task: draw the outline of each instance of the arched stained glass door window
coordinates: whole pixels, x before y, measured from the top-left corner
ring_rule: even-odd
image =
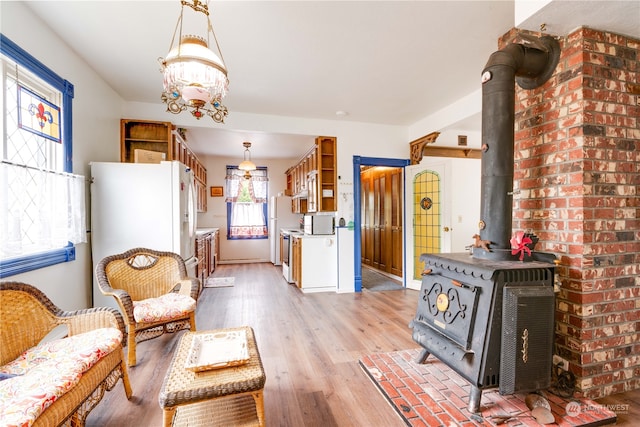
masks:
[[[440,244],[441,238],[440,234],[441,210],[441,179],[439,174],[433,171],[426,170],[415,175],[413,182],[413,208],[414,216],[413,220],[414,236],[414,266],[413,279],[420,280],[423,267],[423,263],[419,260],[422,253],[437,253],[441,252]]]

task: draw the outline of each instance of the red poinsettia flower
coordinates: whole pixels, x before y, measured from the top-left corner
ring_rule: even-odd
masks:
[[[514,255],[520,253],[519,258],[520,261],[523,261],[525,251],[530,257],[531,253],[530,248],[525,245],[533,243],[532,239],[525,235],[524,231],[519,231],[512,237],[510,241],[512,248],[511,254]]]

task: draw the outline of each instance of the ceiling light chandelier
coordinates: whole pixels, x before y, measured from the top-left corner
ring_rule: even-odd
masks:
[[[256,170],[256,166],[251,160],[251,154],[249,150],[251,146],[251,142],[243,142],[243,145],[245,148],[243,161],[238,165],[238,169],[245,171],[244,178],[250,178],[251,176],[250,171]]]
[[[168,54],[165,58],[159,58],[164,79],[164,91],[161,96],[162,101],[167,104],[167,111],[176,114],[188,109],[197,120],[208,114],[216,123],[223,123],[228,113],[227,107],[222,104],[222,99],[226,96],[229,84],[226,67],[209,16],[208,6],[199,0],[181,0],[181,12],[176,25]],[[189,6],[192,10],[205,14],[207,22],[207,33],[206,38],[193,35],[183,35],[182,30],[184,6]],[[219,55],[209,49],[209,37],[211,33]],[[176,43],[176,34],[179,34],[177,46]]]

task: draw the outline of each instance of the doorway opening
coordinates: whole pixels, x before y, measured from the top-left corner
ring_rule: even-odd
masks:
[[[404,245],[404,232],[402,227],[404,196],[404,169],[409,163],[409,159],[396,159],[353,156],[354,198],[354,289],[357,293],[362,291],[363,242],[366,249],[364,255],[371,265],[392,275],[399,273],[404,277],[405,265],[405,259],[402,249]],[[400,249],[400,254],[389,251],[387,245],[393,245],[394,241]],[[364,186],[360,176],[364,170],[365,179]],[[393,218],[399,218],[399,224],[397,220],[394,225]]]
[[[397,283],[401,282],[403,272],[403,168],[383,166],[362,166],[360,175],[361,191],[361,247],[362,255],[361,259],[363,278],[362,287],[370,290],[374,287],[378,288],[380,283],[387,283],[391,289],[400,289]]]

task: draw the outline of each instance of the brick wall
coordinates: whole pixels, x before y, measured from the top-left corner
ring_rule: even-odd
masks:
[[[640,41],[619,35],[581,27],[560,40],[561,58],[554,75],[540,88],[528,91],[516,86],[515,163],[514,190],[520,190],[514,201],[513,231],[532,229],[541,238],[536,250],[553,253],[560,259],[561,290],[557,296],[555,353],[570,361],[570,370],[576,375],[578,391],[585,397],[596,398],[640,387],[640,95],[637,88],[640,81]],[[516,35],[515,29],[500,39],[500,47]]]

